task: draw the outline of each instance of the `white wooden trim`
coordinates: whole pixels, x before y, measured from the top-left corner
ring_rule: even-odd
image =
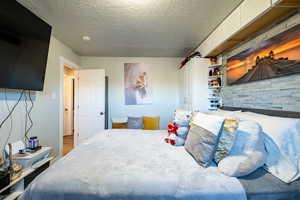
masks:
[[[63,113],[64,107],[64,103],[63,99],[64,95],[64,66],[66,65],[71,68],[77,70],[79,70],[81,67],[73,62],[61,56],[59,59],[60,59],[60,84],[59,103],[59,147],[59,157],[63,156],[63,122],[64,118]],[[74,137],[76,133],[77,135],[77,115],[75,111],[74,116]],[[77,87],[76,81],[77,83],[77,73],[75,73],[75,95],[76,93]],[[74,103],[75,104],[77,100],[76,95],[73,96],[75,96]]]

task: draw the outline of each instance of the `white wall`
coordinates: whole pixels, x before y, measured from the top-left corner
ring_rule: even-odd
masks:
[[[139,58],[131,57],[81,57],[81,67],[88,69],[106,69],[106,74],[109,78],[109,120],[115,116],[161,116],[160,127],[161,129],[165,129],[167,124],[171,119],[174,111],[179,105],[179,85],[178,66],[181,60],[180,58],[145,58],[137,57]],[[152,77],[151,77],[153,85],[153,105],[125,105],[124,88],[124,63],[138,63],[136,62],[149,64],[152,68]]]
[[[50,47],[49,51],[47,69],[46,73],[44,91],[33,93],[34,99],[34,108],[32,114],[32,118],[34,122],[34,126],[29,135],[35,135],[39,137],[41,144],[53,146],[55,152],[57,153],[59,149],[59,102],[60,80],[60,56],[61,56],[75,63],[79,63],[79,57],[68,47],[54,37],[51,37]],[[12,136],[10,140],[12,142],[20,139],[24,135],[25,115],[25,111],[24,100],[18,106],[13,116],[13,125]],[[4,98],[4,89],[0,89],[0,122],[7,114]],[[7,137],[10,123],[9,120],[0,131],[0,147],[2,148]],[[19,95],[19,91],[15,90],[8,90],[9,105],[13,105],[14,104]]]

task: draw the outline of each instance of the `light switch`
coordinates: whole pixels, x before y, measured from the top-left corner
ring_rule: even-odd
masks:
[[[56,100],[57,96],[55,92],[52,92],[51,97],[52,100]]]

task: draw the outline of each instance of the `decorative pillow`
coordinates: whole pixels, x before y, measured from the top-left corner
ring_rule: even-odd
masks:
[[[218,164],[218,168],[226,175],[236,177],[245,176],[253,172],[257,169],[265,164],[267,154],[265,150],[264,144],[264,140],[261,127],[258,123],[251,121],[240,121],[239,126],[236,132],[236,139],[234,144],[228,156],[221,160]]]
[[[143,117],[128,117],[128,129],[143,129],[144,125],[143,124]]]
[[[239,119],[238,115],[242,112],[238,110],[239,111],[228,111],[219,109],[214,111],[208,113],[208,114],[213,115],[222,116],[226,118],[227,119],[231,119],[229,120],[235,119]]]
[[[117,123],[113,122],[112,124],[112,128],[115,129],[126,129],[127,127],[127,122],[121,123]]]
[[[300,150],[299,146],[300,142],[300,119],[277,117],[270,116],[249,112],[243,112],[236,115],[242,119],[252,120],[260,124],[263,130],[264,137],[266,150],[268,152],[267,156],[267,160],[264,167],[269,172],[273,175],[285,182],[289,183],[294,181],[300,177]]]
[[[216,153],[214,157],[215,162],[218,163],[219,163],[219,161],[226,157],[230,151],[234,143],[236,134],[236,129],[237,131],[239,121],[237,120],[232,120],[226,119],[224,123],[224,125],[220,138],[218,145],[216,149]]]
[[[192,118],[192,112],[190,111],[177,109],[175,112],[174,121],[175,124],[176,122],[176,125],[181,126],[188,126],[190,121]]]
[[[144,126],[144,130],[159,130],[159,127],[160,117],[145,117],[143,118]]]
[[[201,166],[206,167],[209,165],[214,156],[220,133],[223,126],[224,118],[222,117],[209,115],[202,113],[198,113],[197,120],[191,122],[191,126],[185,143],[185,148],[194,158]]]

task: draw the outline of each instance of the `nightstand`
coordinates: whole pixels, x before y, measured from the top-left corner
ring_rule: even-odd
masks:
[[[12,181],[11,181],[9,185],[0,190],[0,199],[7,200],[14,200],[18,198],[24,191],[27,186],[41,173],[47,169],[50,165],[50,161],[55,157],[48,157],[49,153],[51,149],[50,147],[43,147],[42,149],[36,152],[23,157],[20,159],[16,156],[15,155],[14,162],[15,162],[22,165],[24,167],[22,171],[22,173],[19,177]]]

